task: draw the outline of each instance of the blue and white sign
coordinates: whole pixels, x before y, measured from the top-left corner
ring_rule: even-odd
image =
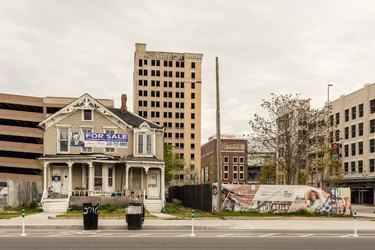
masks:
[[[73,147],[88,147],[111,148],[128,148],[128,135],[126,134],[122,134],[100,133],[90,133],[76,132],[72,132],[70,138],[70,146]]]
[[[128,135],[126,134],[120,134],[100,133],[84,133],[84,139],[85,147],[96,147],[117,148],[127,148],[128,146]]]

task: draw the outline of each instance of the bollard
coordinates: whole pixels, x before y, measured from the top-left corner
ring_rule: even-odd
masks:
[[[22,209],[22,232],[21,236],[26,236],[25,229],[25,209]]]
[[[354,222],[354,233],[353,237],[358,237],[357,230],[357,212],[355,211],[353,212]]]
[[[192,210],[192,232],[190,236],[195,236],[194,231],[194,222],[195,212],[196,211]]]

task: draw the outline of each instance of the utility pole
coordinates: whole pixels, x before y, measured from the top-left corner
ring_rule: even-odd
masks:
[[[222,205],[221,186],[221,142],[220,121],[220,104],[219,83],[219,66],[218,57],[216,57],[216,102],[217,106],[216,113],[216,124],[217,150],[217,162],[216,160],[217,167],[217,171],[218,191],[218,212],[220,212],[220,214],[222,210],[221,203]]]

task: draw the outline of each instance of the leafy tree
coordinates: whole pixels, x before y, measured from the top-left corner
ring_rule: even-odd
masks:
[[[203,163],[204,165],[200,166],[203,168],[201,169],[207,169],[208,173],[208,179],[204,181],[208,182],[206,183],[211,183],[216,182],[217,178],[217,173],[216,155],[211,155],[207,162]]]
[[[299,95],[279,95],[271,94],[271,100],[263,100],[261,106],[268,114],[267,119],[257,114],[254,115],[254,119],[249,122],[254,133],[260,140],[263,146],[267,148],[271,152],[276,152],[276,156],[277,174],[276,178],[278,183],[282,183],[289,184],[298,184],[299,174],[306,170],[307,157],[309,149],[309,140],[308,119],[316,112],[310,108],[310,99],[301,99]]]
[[[172,145],[164,144],[164,152],[165,172],[165,186],[168,187],[175,174],[179,171],[184,169],[185,164],[183,159],[180,159],[179,155],[173,152],[174,147]]]
[[[264,156],[264,161],[261,167],[260,175],[259,175],[258,179],[258,183],[261,184],[276,184],[276,162],[273,156],[269,154]]]

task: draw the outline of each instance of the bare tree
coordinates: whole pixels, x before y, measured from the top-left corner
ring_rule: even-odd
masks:
[[[308,119],[315,111],[310,108],[310,99],[301,99],[299,95],[279,95],[271,94],[271,100],[263,100],[261,106],[268,114],[267,119],[256,114],[254,115],[254,119],[249,122],[255,135],[259,138],[263,146],[267,148],[271,152],[276,152],[277,178],[277,183],[294,184],[298,184],[298,180],[301,173],[306,172],[307,157],[309,150],[309,140]]]

